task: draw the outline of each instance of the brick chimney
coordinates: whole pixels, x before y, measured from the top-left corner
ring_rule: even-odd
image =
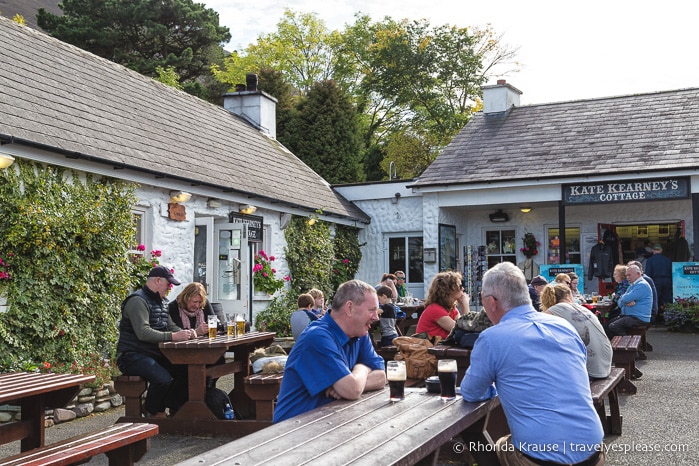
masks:
[[[277,100],[273,97],[266,93],[257,89],[258,77],[256,74],[248,74],[246,77],[246,84],[237,84],[235,87],[236,91],[231,93],[224,94],[224,108],[230,112],[240,116],[257,129],[267,134],[272,138],[276,139],[276,106]]]
[[[503,112],[508,111],[511,107],[520,105],[520,96],[522,92],[513,86],[509,84],[503,79],[497,81],[497,85],[482,86],[484,105],[483,112],[486,114]]]

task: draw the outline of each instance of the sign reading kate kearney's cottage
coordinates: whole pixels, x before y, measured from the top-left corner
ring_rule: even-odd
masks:
[[[676,177],[672,178],[666,178],[635,180],[613,181],[579,184],[568,184],[562,185],[562,198],[565,205],[609,203],[660,200],[688,199],[690,195],[690,181],[688,177]]]

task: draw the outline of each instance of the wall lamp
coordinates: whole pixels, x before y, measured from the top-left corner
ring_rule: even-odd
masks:
[[[532,208],[530,207],[521,207],[520,210],[523,213],[527,213],[531,212]]]
[[[247,215],[250,215],[256,212],[257,209],[258,208],[252,205],[241,205],[239,209],[239,212]]]
[[[400,197],[401,197],[401,193],[399,192],[397,192],[393,195],[395,196],[391,198],[391,203],[393,204],[397,204]]]
[[[187,192],[181,191],[174,191],[170,192],[170,202],[173,203],[185,203],[191,199],[192,195],[192,194]]]
[[[490,221],[496,223],[505,222],[509,221],[509,217],[506,213],[501,210],[503,209],[498,209],[495,213],[489,214]]]
[[[15,160],[15,158],[11,155],[2,151],[0,147],[0,169],[4,169],[7,168],[13,164]]]

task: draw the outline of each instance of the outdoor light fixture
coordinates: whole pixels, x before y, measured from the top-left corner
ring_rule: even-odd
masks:
[[[4,169],[7,168],[13,164],[15,160],[15,158],[9,154],[1,151],[1,147],[0,149],[0,169]]]
[[[311,217],[306,221],[307,225],[311,226],[315,224],[317,220],[316,219],[316,218]]]
[[[241,205],[238,212],[248,215],[255,213],[257,209],[258,208],[252,205]]]
[[[509,217],[506,213],[501,210],[503,209],[498,209],[495,213],[489,214],[490,221],[496,223],[505,222],[509,221]]]
[[[190,200],[192,194],[187,192],[181,191],[173,191],[171,192],[170,193],[170,202],[173,203],[185,203]]]
[[[521,206],[520,211],[524,213],[528,213],[531,212],[532,208],[530,207],[522,207]]]

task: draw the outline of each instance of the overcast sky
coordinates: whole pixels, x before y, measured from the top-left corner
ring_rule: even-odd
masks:
[[[428,19],[431,25],[453,24],[460,27],[483,26],[490,23],[497,34],[504,34],[503,41],[519,49],[518,60],[524,66],[521,72],[504,78],[523,93],[520,104],[534,104],[699,87],[699,62],[697,48],[699,44],[699,22],[691,0],[668,0],[657,2],[646,0],[588,0],[584,2],[565,0],[498,0],[494,1],[444,0],[293,0],[289,1],[267,0],[240,1],[224,0],[199,0],[219,13],[222,25],[228,26],[233,37],[226,50],[243,49],[260,35],[274,32],[285,8],[300,12],[315,12],[330,29],[343,29],[345,24],[354,22],[354,13],[360,11],[377,21],[387,15],[395,19]],[[494,84],[500,76],[494,76],[487,84]]]

